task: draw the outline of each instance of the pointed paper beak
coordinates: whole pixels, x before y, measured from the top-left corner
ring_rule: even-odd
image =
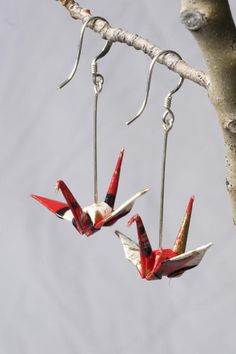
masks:
[[[59,181],[57,181],[54,188],[54,190],[57,194],[59,191]]]

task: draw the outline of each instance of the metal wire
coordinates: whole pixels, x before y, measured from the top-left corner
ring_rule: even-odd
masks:
[[[98,203],[98,172],[97,163],[97,110],[98,98],[99,92],[95,92],[94,101],[94,106],[93,125],[93,144],[94,162],[94,203]]]
[[[171,105],[171,99],[168,100],[169,104],[169,108],[164,112],[162,120],[163,120],[164,137],[163,146],[162,164],[161,173],[161,187],[160,204],[159,225],[159,248],[162,248],[163,240],[163,234],[164,212],[164,207],[165,187],[166,165],[167,152],[168,142],[168,138],[170,130],[172,129],[175,118],[173,113],[170,109]]]
[[[93,146],[94,166],[94,203],[98,203],[99,199],[98,192],[98,153],[97,132],[97,125],[98,97],[100,92],[102,91],[104,80],[103,76],[100,74],[95,74],[95,72],[93,72],[94,92],[95,92],[94,101],[94,105],[93,126]]]
[[[159,223],[159,248],[162,248],[163,240],[163,230],[164,210],[164,204],[165,184],[165,178],[166,164],[167,148],[168,136],[169,130],[165,130],[164,134],[163,153],[162,162],[161,181],[161,189],[160,204]]]

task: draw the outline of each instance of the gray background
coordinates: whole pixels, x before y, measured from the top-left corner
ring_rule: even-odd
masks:
[[[140,279],[136,270],[124,257],[122,248],[113,231],[117,228],[136,240],[135,227],[126,228],[128,217],[89,238],[80,236],[71,225],[58,219],[28,196],[32,193],[63,200],[62,195],[54,195],[53,188],[57,179],[64,179],[84,207],[92,202],[92,120],[93,90],[89,69],[91,60],[101,49],[104,43],[98,35],[88,30],[77,76],[64,90],[59,91],[55,88],[70,72],[75,56],[81,25],[80,21],[73,21],[64,8],[54,1],[0,1],[0,36],[1,40],[0,91],[1,190],[0,305],[0,354],[98,354],[115,353],[124,354],[159,353],[164,354],[235,353],[236,292],[234,252],[236,241],[229,202],[225,187],[224,155],[222,137],[214,111],[208,100],[206,90],[186,81],[182,90],[176,94],[173,105],[177,123],[170,136],[167,177],[164,247],[171,247],[178,230],[189,196],[195,194],[196,198],[189,238],[188,250],[213,240],[214,246],[208,252],[201,265],[178,279],[149,282]],[[126,149],[117,202],[117,206],[143,187],[151,187],[150,192],[137,201],[133,211],[141,214],[154,249],[157,245],[158,211],[160,189],[160,172],[162,137],[161,122],[163,97],[177,82],[178,77],[163,67],[156,66],[149,103],[145,114],[130,128],[123,123],[136,112],[142,101],[150,58],[124,45],[115,44],[108,56],[101,61],[99,67],[105,78],[104,89],[99,102],[99,184],[101,200],[105,194],[119,150],[123,145]],[[141,35],[163,48],[170,48],[178,51],[186,61],[205,70],[200,53],[194,40],[181,24],[179,18],[179,1],[153,0],[146,1],[108,0],[98,1],[86,0],[82,5],[91,8],[93,14],[105,16],[111,24]],[[236,3],[231,1],[232,10],[236,14]]]

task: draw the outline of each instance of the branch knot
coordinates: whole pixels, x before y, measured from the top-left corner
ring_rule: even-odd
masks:
[[[236,133],[236,119],[231,119],[233,120],[229,120],[224,124],[224,128],[230,132],[234,134]]]
[[[188,10],[186,10],[181,13],[181,22],[186,26],[188,30],[194,31],[198,31],[199,30],[207,24],[207,19],[206,15],[198,11]]]

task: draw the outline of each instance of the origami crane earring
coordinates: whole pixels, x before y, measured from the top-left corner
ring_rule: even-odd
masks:
[[[101,92],[103,87],[104,79],[102,75],[98,73],[97,61],[108,53],[112,45],[112,43],[108,41],[99,55],[94,58],[91,65],[91,70],[95,93],[94,110],[94,114],[93,118],[94,124],[94,133],[93,131],[94,145],[94,201],[92,205],[82,208],[81,207],[63,180],[59,180],[56,184],[56,191],[62,190],[61,191],[67,203],[65,203],[36,195],[31,196],[50,210],[58,217],[72,222],[72,223],[80,234],[85,234],[89,236],[96,232],[103,226],[109,226],[115,223],[116,221],[130,212],[136,199],[148,191],[148,188],[136,194],[118,208],[114,210],[115,201],[118,188],[120,172],[124,151],[124,149],[121,149],[104,202],[99,201],[98,194],[97,156],[97,111],[98,97]],[[75,74],[78,66],[81,53],[85,29],[90,22],[98,19],[102,19],[109,25],[107,21],[100,17],[95,16],[89,18],[84,24],[81,31],[79,48],[76,60],[72,71],[69,77],[58,87],[62,88],[71,81]]]
[[[191,216],[194,197],[190,198],[185,214],[183,222],[181,226],[174,245],[172,249],[162,249],[163,235],[163,222],[164,202],[165,180],[166,159],[167,151],[168,135],[173,126],[175,117],[171,107],[172,98],[173,94],[179,90],[185,80],[181,77],[177,87],[168,94],[165,99],[164,104],[165,111],[163,117],[164,140],[162,170],[162,179],[160,205],[159,234],[159,248],[153,251],[150,243],[141,218],[138,214],[131,217],[128,223],[130,226],[134,221],[136,223],[139,245],[117,230],[116,233],[120,240],[123,246],[126,258],[132,262],[137,268],[142,278],[149,280],[161,279],[163,275],[171,278],[180,276],[186,271],[198,265],[203,257],[206,251],[212,244],[212,242],[189,252],[185,252]],[[129,124],[136,120],[143,112],[147,103],[150,87],[152,74],[155,63],[160,56],[170,53],[176,54],[181,59],[182,59],[177,53],[170,50],[164,50],[159,53],[152,61],[150,66],[145,98],[139,111],[134,118],[126,123]]]

